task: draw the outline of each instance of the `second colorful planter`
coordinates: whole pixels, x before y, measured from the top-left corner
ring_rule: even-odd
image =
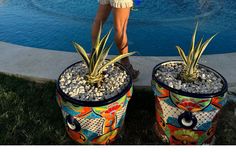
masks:
[[[155,73],[159,66],[163,64],[167,64],[173,62],[181,62],[179,61],[169,61],[158,64],[153,70],[152,81],[152,89],[154,93],[155,97],[156,121],[157,121],[155,126],[156,132],[161,138],[164,142],[171,144],[211,144],[213,141],[217,125],[217,119],[222,108],[226,103],[227,82],[219,73],[212,69],[203,65],[199,65],[210,70],[220,77],[223,83],[223,87],[221,91],[213,94],[198,94],[190,93],[179,90],[174,89],[166,85],[155,78]]]

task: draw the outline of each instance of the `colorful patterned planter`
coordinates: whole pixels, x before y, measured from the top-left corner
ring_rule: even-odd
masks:
[[[221,91],[213,94],[199,94],[189,93],[171,88],[155,78],[155,73],[159,66],[163,64],[167,64],[171,62],[181,62],[179,61],[169,61],[158,64],[153,70],[152,79],[152,90],[154,91],[155,97],[156,120],[155,129],[158,136],[165,142],[171,144],[212,144],[217,125],[217,119],[219,115],[221,108],[225,105],[226,101],[226,93],[228,88],[226,80],[219,73],[212,69],[203,65],[199,65],[212,71],[221,78],[224,85]]]
[[[59,86],[59,82],[57,84],[57,91],[56,93],[58,105],[60,106],[65,122],[66,131],[71,138],[79,143],[84,144],[108,144],[115,140],[119,132],[123,125],[127,107],[129,101],[133,92],[133,88],[132,81],[131,79],[126,88],[119,94],[107,100],[101,101],[82,101],[76,100],[67,95],[61,90]],[[122,68],[127,71],[120,63],[115,63]],[[74,65],[74,64],[67,68],[67,69]],[[60,76],[58,80],[59,81]]]

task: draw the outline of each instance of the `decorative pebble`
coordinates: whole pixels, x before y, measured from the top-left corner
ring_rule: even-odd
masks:
[[[130,79],[126,72],[122,69],[118,67],[113,65],[108,67],[106,73],[105,71],[104,80],[102,84],[101,82],[101,86],[94,86],[90,84],[86,83],[85,76],[88,70],[87,69],[86,65],[83,63],[78,63],[68,69],[61,75],[61,79],[59,81],[59,85],[63,92],[72,97],[78,100],[85,101],[98,101],[111,98],[113,96],[117,95],[127,85]]]
[[[183,69],[183,65],[179,63],[171,63],[169,64],[165,64],[159,67],[156,72],[155,74],[156,78],[163,82],[165,84],[172,88],[176,88],[175,89],[193,93],[199,93],[206,94],[219,92],[222,88],[223,86],[222,81],[220,77],[204,67],[199,67],[198,70],[198,75],[197,73],[198,79],[192,83],[185,82],[181,82],[183,81],[179,79],[179,75],[180,73]]]

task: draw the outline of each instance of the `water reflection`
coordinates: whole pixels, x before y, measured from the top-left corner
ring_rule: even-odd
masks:
[[[147,0],[140,1],[136,7],[139,11],[131,13],[130,19],[137,22],[147,22],[148,24],[152,23],[154,24],[158,22],[167,22],[185,20],[193,20],[197,18],[203,17],[214,14],[219,8],[217,0]],[[68,18],[80,20],[92,20],[95,15],[97,7],[97,1],[92,2],[89,0],[69,0],[71,1],[59,0],[48,1],[42,0],[31,0],[33,5],[38,9],[45,12],[51,12],[51,15],[55,14],[67,17]]]
[[[4,5],[2,4],[6,3],[6,0],[0,0],[0,5]]]
[[[142,0],[141,4],[136,6],[139,10],[131,13],[128,31],[129,33],[129,44],[131,50],[138,52],[142,55],[177,55],[175,48],[177,44],[187,48],[190,42],[195,20],[198,19],[200,24],[199,35],[203,35],[206,37],[215,33],[220,32],[220,34],[214,39],[214,43],[208,47],[207,54],[227,52],[235,51],[236,46],[236,42],[235,38],[236,34],[236,0]],[[74,51],[70,41],[74,40],[80,42],[87,48],[90,48],[90,38],[91,26],[98,6],[96,0],[0,0],[0,41],[10,42],[28,46],[52,49],[68,51]],[[110,18],[106,27],[108,30],[112,25],[112,18]],[[117,53],[116,48],[111,51],[112,54]]]

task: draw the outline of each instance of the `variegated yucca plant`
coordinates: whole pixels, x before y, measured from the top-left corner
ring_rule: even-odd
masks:
[[[128,53],[116,56],[110,60],[106,60],[106,58],[110,49],[111,49],[113,43],[106,47],[106,43],[111,33],[112,29],[110,29],[108,33],[101,39],[100,40],[101,35],[102,27],[101,25],[98,34],[98,36],[95,43],[93,52],[88,56],[85,50],[82,46],[75,42],[73,42],[73,44],[76,50],[82,57],[88,69],[88,72],[86,76],[87,80],[88,83],[92,84],[96,84],[101,85],[99,84],[103,81],[104,77],[103,71],[109,66],[122,59],[129,56],[134,54],[135,52]]]
[[[198,62],[202,54],[208,45],[211,41],[217,34],[214,35],[208,39],[203,43],[203,36],[197,44],[195,47],[196,32],[197,34],[198,24],[197,22],[196,25],[192,38],[191,45],[188,56],[186,56],[182,48],[178,46],[176,46],[177,49],[181,57],[184,62],[184,68],[180,75],[181,79],[185,80],[185,81],[189,82],[193,81],[197,79],[197,75],[198,71],[197,68]]]

